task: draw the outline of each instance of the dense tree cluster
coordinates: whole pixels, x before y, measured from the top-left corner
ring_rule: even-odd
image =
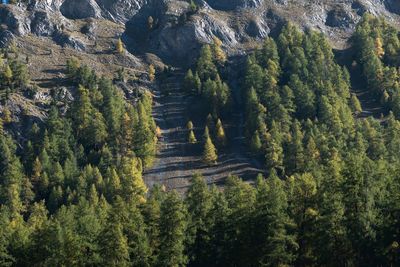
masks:
[[[130,250],[134,249],[126,235],[120,216],[127,216],[136,223],[140,223],[135,216],[141,216],[133,213],[135,206],[124,206],[128,203],[144,203],[147,189],[142,179],[143,168],[150,165],[155,154],[156,136],[156,126],[151,116],[152,100],[150,94],[143,94],[134,105],[126,101],[122,94],[108,79],[99,77],[86,66],[81,66],[78,60],[72,58],[67,63],[67,73],[77,89],[72,103],[59,103],[55,97],[52,101],[48,117],[43,124],[33,124],[30,129],[29,137],[18,150],[11,136],[1,126],[0,147],[0,184],[1,230],[0,261],[2,266],[14,265],[19,266],[35,265],[46,266],[77,266],[90,265],[119,266],[122,260],[130,261]],[[121,204],[127,213],[115,214],[111,212],[113,203]],[[140,239],[144,237],[137,234],[133,230],[129,233]],[[113,253],[121,255],[108,255]]]
[[[355,94],[350,98],[350,84],[348,71],[335,63],[331,47],[322,35],[314,32],[302,33],[295,27],[289,24],[282,31],[276,41],[270,38],[264,41],[263,47],[248,57],[244,81],[244,92],[246,100],[246,130],[250,145],[254,153],[264,155],[266,164],[270,168],[277,168],[287,174],[305,170],[307,147],[321,148],[322,142],[327,143],[323,148],[328,150],[323,152],[329,154],[332,147],[341,148],[354,133],[355,122],[352,113],[359,111],[359,102]],[[351,105],[352,100],[358,107]],[[326,140],[328,135],[331,140]]]
[[[203,103],[205,109],[215,117],[217,117],[229,110],[231,102],[231,93],[227,84],[220,78],[219,69],[223,68],[226,61],[226,56],[221,47],[223,43],[215,36],[212,45],[207,44],[202,47],[199,58],[198,58],[195,73],[189,68],[184,80],[184,89],[191,94],[202,96],[204,100]]]
[[[363,18],[357,27],[353,39],[354,49],[356,52],[356,58],[362,69],[362,78],[366,81],[366,85],[372,96],[386,108],[392,110],[398,119],[400,116],[400,75],[399,71],[400,63],[400,46],[399,31],[382,19],[379,19],[367,14]]]
[[[0,53],[0,100],[4,100],[8,99],[10,94],[17,91],[24,91],[32,88],[28,88],[30,78],[28,73],[26,64],[19,59],[18,54],[13,44],[10,49],[6,49]]]
[[[400,224],[400,123],[391,112],[384,123],[375,119],[354,119],[353,114],[361,111],[357,97],[350,94],[349,73],[335,62],[331,47],[322,35],[313,32],[303,33],[289,23],[276,40],[268,38],[260,49],[248,57],[246,70],[242,78],[247,140],[255,157],[263,158],[268,171],[268,177],[259,176],[254,185],[242,181],[239,177],[231,176],[226,180],[223,190],[208,185],[201,175],[195,174],[185,197],[156,185],[148,192],[142,178],[143,168],[150,165],[155,152],[157,129],[151,116],[152,100],[150,95],[145,93],[134,103],[130,103],[108,79],[99,77],[89,68],[73,58],[67,62],[67,75],[76,88],[73,103],[61,103],[54,97],[47,120],[41,125],[33,124],[30,128],[29,139],[17,145],[0,120],[0,266],[396,266],[400,265]],[[210,105],[204,136],[204,161],[213,165],[217,159],[217,150],[226,145],[225,129],[219,117],[229,105],[230,90],[218,74],[227,60],[217,39],[214,44],[203,47],[195,72],[189,71],[185,80],[186,89],[205,98]],[[374,40],[370,51],[389,66],[398,64],[389,60],[387,41]],[[188,142],[197,143],[192,122],[187,122]],[[373,20],[367,17],[359,25]]]
[[[396,206],[399,184],[397,169],[400,164],[396,136],[399,123],[391,113],[385,125],[374,119],[355,120],[352,115],[362,110],[356,95],[350,96],[350,79],[348,71],[335,63],[331,47],[322,35],[314,32],[302,33],[295,27],[289,24],[282,31],[276,41],[268,37],[262,48],[248,58],[247,71],[243,78],[246,97],[246,129],[251,148],[256,155],[262,155],[271,177],[278,173],[286,184],[286,192],[289,197],[287,215],[293,224],[297,248],[295,265],[303,266],[346,265],[365,266],[388,265],[392,261],[397,261],[399,235],[396,229],[398,211]],[[377,52],[378,42],[368,51],[383,56],[383,52]],[[298,197],[303,200],[290,201],[290,197]],[[279,228],[272,230],[276,233]]]

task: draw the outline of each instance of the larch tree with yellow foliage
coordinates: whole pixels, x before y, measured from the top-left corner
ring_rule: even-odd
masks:
[[[120,174],[122,189],[124,198],[128,200],[135,200],[144,201],[146,194],[148,190],[143,180],[142,175],[142,162],[140,158],[136,158],[124,157],[122,160]]]
[[[124,46],[122,41],[121,38],[119,38],[116,45],[116,49],[119,54],[123,54],[124,52]]]
[[[197,140],[193,130],[192,128],[191,130],[189,130],[188,140],[190,144],[194,144],[197,143]]]
[[[213,40],[212,49],[214,56],[215,61],[219,64],[222,65],[226,62],[227,58],[225,53],[222,49],[222,41],[218,38],[215,36],[214,35]]]
[[[155,76],[156,72],[155,68],[152,64],[151,66],[150,64],[148,72],[150,81],[153,82],[155,80]]]
[[[217,153],[217,151],[210,137],[208,137],[205,142],[204,146],[203,157],[203,161],[208,165],[214,165],[216,162],[218,158]]]
[[[375,43],[376,53],[379,58],[382,58],[385,54],[385,52],[383,46],[382,39],[379,37],[378,36],[375,40]]]
[[[226,146],[227,142],[227,138],[226,137],[224,128],[220,119],[217,120],[216,129],[216,137],[218,145],[222,146]]]

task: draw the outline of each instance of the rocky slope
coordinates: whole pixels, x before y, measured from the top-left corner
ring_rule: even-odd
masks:
[[[64,34],[65,29],[72,29],[75,21],[88,18],[109,20],[126,26],[124,40],[132,53],[140,53],[151,52],[170,64],[191,63],[189,59],[202,43],[210,42],[215,35],[222,40],[226,50],[233,54],[254,47],[255,41],[274,34],[288,19],[304,29],[315,29],[323,32],[331,39],[334,46],[340,48],[344,46],[355,25],[363,13],[367,12],[384,17],[392,23],[399,23],[400,5],[399,0],[237,0],[194,0],[199,9],[195,11],[190,9],[189,1],[177,0],[30,0],[27,5],[22,4],[18,6],[0,6],[0,44],[5,45],[15,36],[21,36],[31,33],[40,36],[51,37],[58,44],[80,50],[85,50],[85,42],[77,37]],[[149,17],[153,20],[150,26]]]

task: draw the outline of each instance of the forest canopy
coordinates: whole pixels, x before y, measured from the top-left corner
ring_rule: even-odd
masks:
[[[264,163],[266,172],[250,184],[233,175],[227,178],[222,188],[208,184],[201,174],[193,173],[191,184],[184,196],[159,185],[148,189],[143,180],[143,170],[153,163],[157,142],[157,127],[152,116],[153,99],[150,93],[143,92],[135,102],[126,98],[114,84],[74,58],[68,60],[66,70],[68,80],[75,89],[74,99],[66,110],[65,105],[53,97],[46,121],[30,125],[28,139],[18,143],[10,130],[8,116],[3,115],[0,124],[0,266],[398,266],[400,262],[400,205],[400,129],[398,99],[399,33],[382,20],[366,15],[357,27],[353,40],[354,58],[361,68],[370,94],[390,111],[384,119],[359,118],[362,107],[351,87],[352,76],[346,67],[338,64],[330,44],[321,33],[303,32],[289,23],[276,38],[266,38],[259,49],[247,56],[245,68],[240,72],[240,89],[230,86],[224,71],[229,63],[218,38],[202,48],[196,64],[187,72],[182,90],[199,97],[210,115],[208,121],[216,130],[210,134],[208,124],[204,132],[204,160],[213,165],[218,158],[216,146],[223,147],[228,143],[222,121],[229,118],[235,95],[239,95],[243,105],[246,138],[251,155]],[[0,86],[4,97],[27,86],[29,82],[23,63],[6,58],[1,64]],[[192,122],[187,125],[189,133],[188,142],[197,143]]]

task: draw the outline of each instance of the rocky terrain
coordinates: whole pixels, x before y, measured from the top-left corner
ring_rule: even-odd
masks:
[[[130,51],[135,54],[140,54],[148,52],[153,53],[170,64],[190,63],[187,56],[197,50],[202,43],[210,42],[213,36],[217,36],[223,43],[226,50],[232,54],[239,53],[254,46],[255,41],[274,34],[287,20],[299,25],[304,29],[313,29],[321,31],[327,35],[336,47],[341,48],[345,46],[346,41],[360,17],[366,12],[385,17],[389,21],[393,23],[399,23],[400,1],[393,0],[282,0],[195,0],[198,9],[193,11],[188,1],[174,0],[29,0],[27,4],[0,6],[0,43],[4,45],[11,40],[13,36],[24,36],[30,33],[39,36],[51,37],[53,41],[62,46],[68,46],[81,51],[86,51],[88,43],[87,38],[91,37],[95,40],[98,36],[92,34],[94,25],[88,25],[84,30],[85,36],[76,36],[67,32],[73,31],[77,21],[91,19],[108,20],[125,27],[124,39]],[[151,16],[152,22],[148,23]]]
[[[176,0],[31,0],[15,5],[0,5],[0,47],[15,43],[22,55],[30,55],[28,67],[33,82],[39,89],[33,100],[15,94],[7,103],[16,115],[16,121],[24,106],[25,112],[36,120],[46,118],[46,102],[49,98],[49,89],[58,87],[64,98],[71,98],[73,89],[63,84],[66,59],[74,56],[101,74],[111,77],[122,67],[127,71],[127,83],[118,84],[128,97],[134,90],[155,88],[149,83],[145,74],[149,64],[153,64],[160,70],[166,65],[184,68],[189,66],[193,63],[202,44],[211,42],[214,36],[219,38],[229,56],[242,55],[256,47],[262,39],[268,36],[274,36],[288,20],[306,30],[313,29],[324,33],[336,49],[345,49],[349,38],[362,15],[366,12],[383,17],[392,24],[400,24],[400,1],[396,0],[194,0],[195,6],[188,1]],[[161,154],[153,170],[148,170],[146,176],[149,184],[159,181],[160,174],[154,175],[155,171],[167,176],[175,177],[177,182],[167,182],[168,187],[186,187],[188,174],[203,167],[199,164],[193,167],[183,163],[183,159],[196,162],[192,155],[179,144],[186,137],[186,132],[182,132],[187,119],[175,121],[168,117],[167,100],[175,101],[179,100],[181,104],[187,104],[177,87],[176,95],[159,101],[156,111],[163,113],[159,122],[166,137],[160,144]],[[241,149],[232,148],[224,157],[233,159],[237,167],[235,173],[241,174],[248,169],[255,173],[259,166],[247,160]],[[227,175],[229,166],[225,168],[223,163],[208,171],[208,176],[217,179]],[[120,37],[128,50],[122,55],[115,52],[115,44]],[[240,138],[239,129],[234,138]]]

